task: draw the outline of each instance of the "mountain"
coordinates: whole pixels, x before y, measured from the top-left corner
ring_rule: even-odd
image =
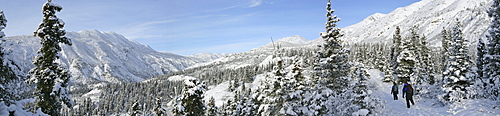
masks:
[[[103,32],[95,30],[87,30],[76,32],[68,32],[65,36],[71,39],[73,46],[63,45],[58,62],[69,70],[71,74],[73,82],[85,84],[90,83],[108,82],[112,83],[123,82],[133,82],[142,81],[157,75],[161,75],[178,71],[197,63],[201,63],[202,60],[195,58],[182,56],[170,53],[162,52],[158,52],[149,47],[130,40],[119,34],[112,32]],[[34,67],[32,63],[32,58],[37,55],[37,51],[41,46],[39,43],[40,39],[30,35],[19,36],[5,37],[6,41],[3,43],[4,51],[8,60],[13,63],[12,67],[20,70],[15,71],[19,75],[26,76],[30,69]]]
[[[238,106],[236,98],[248,99],[256,96],[263,99],[274,96],[265,96],[264,94],[284,92],[271,90],[273,81],[280,78],[274,78],[282,63],[283,72],[290,72],[298,67],[306,80],[312,78],[315,73],[314,65],[318,62],[315,56],[319,45],[323,42],[322,38],[308,40],[298,36],[293,36],[280,39],[243,53],[235,53],[204,63],[200,63],[181,71],[155,77],[139,83],[111,84],[93,90],[85,95],[95,101],[106,101],[104,102],[96,102],[100,108],[110,108],[107,106],[115,106],[108,114],[126,114],[128,109],[132,106],[132,101],[144,104],[147,109],[153,107],[151,102],[155,98],[162,98],[164,108],[171,112],[173,99],[182,92],[179,88],[184,88],[182,79],[194,77],[206,82],[208,87],[206,92],[205,101],[214,96],[218,107],[228,109],[224,104],[232,106],[227,100],[232,100],[234,106]],[[443,28],[449,29],[458,17],[463,26],[463,34],[472,42],[479,38],[483,38],[485,34],[491,19],[487,17],[486,11],[491,5],[491,1],[483,0],[424,0],[408,6],[399,8],[388,14],[377,13],[368,17],[361,22],[342,29],[344,42],[351,44],[358,43],[383,43],[390,42],[396,26],[400,26],[403,38],[409,34],[408,29],[416,25],[420,29],[419,33],[425,35],[432,46],[440,46],[440,33]],[[373,97],[383,99],[383,106],[377,107],[378,112],[373,115],[408,114],[408,110],[414,115],[445,115],[476,114],[493,115],[498,113],[493,102],[472,102],[474,107],[458,106],[447,106],[438,102],[436,95],[431,98],[418,97],[416,105],[409,109],[404,108],[404,101],[394,101],[391,96],[385,88],[389,88],[391,84],[380,82],[385,73],[375,69],[369,69],[371,77],[368,88],[373,89]],[[191,55],[197,59],[212,58],[212,54]],[[383,55],[367,53],[361,55],[380,57],[388,57],[389,55]],[[351,54],[361,53],[360,50],[351,48]],[[432,61],[441,61],[438,56]],[[367,63],[366,68],[374,67]],[[342,106],[350,106],[353,104],[342,104]],[[365,48],[374,51],[379,49]],[[281,46],[279,50],[273,46]],[[385,48],[385,51],[379,51],[380,53],[389,51]],[[298,96],[307,94],[296,93]],[[402,110],[402,112],[398,112],[393,109]],[[384,61],[385,65],[390,64]],[[375,102],[367,102],[375,104]]]
[[[387,14],[383,14],[377,13],[370,16],[358,23],[344,28],[342,30],[344,35],[343,40],[349,43],[366,43],[391,42],[392,36],[395,30],[396,26],[400,26],[403,38],[409,34],[409,29],[415,25],[419,28],[418,33],[425,35],[432,46],[441,46],[441,38],[440,34],[443,27],[451,31],[450,27],[456,23],[457,18],[463,26],[464,37],[470,39],[471,42],[475,42],[479,38],[484,38],[491,20],[487,15],[487,11],[491,5],[491,0],[423,0],[404,7],[398,8]]]
[[[463,26],[463,32],[465,36],[469,41],[474,42],[479,38],[484,38],[491,20],[487,15],[487,11],[493,2],[486,0],[423,0],[405,7],[398,8],[387,14],[376,13],[370,16],[358,23],[341,29],[344,36],[342,37],[343,41],[349,44],[364,43],[390,43],[396,26],[400,26],[402,37],[409,36],[409,29],[415,25],[419,28],[418,33],[422,34],[427,37],[430,45],[437,47],[441,45],[441,30],[444,28],[448,30],[456,23],[457,18]],[[314,62],[314,54],[318,47],[323,41],[321,37],[310,41],[299,36],[280,38],[273,43],[271,42],[246,52],[230,54],[225,57],[209,62],[190,67],[187,72],[182,72],[172,75],[162,76],[158,78],[173,78],[177,79],[186,76],[192,76],[208,82],[211,86],[206,99],[210,97],[215,97],[219,106],[235,94],[224,90],[230,89],[232,81],[239,80],[243,80],[243,83],[252,83],[254,87],[261,83],[254,81],[261,75],[270,72],[270,69],[274,69],[278,60],[282,60],[285,66],[290,65],[297,61],[303,60],[304,64],[311,66]],[[252,73],[247,76],[237,76],[231,75],[226,77],[224,72],[214,69],[251,70],[256,70],[244,73]],[[281,45],[283,57],[278,57],[277,51],[274,46]],[[306,69],[312,67],[304,67],[305,75],[313,73],[312,69]],[[206,74],[217,75],[217,77],[203,76],[197,76]],[[284,69],[290,70],[291,66]],[[250,81],[244,79],[250,77]],[[213,82],[214,78],[219,81]],[[376,73],[380,75],[384,73]],[[224,95],[219,94],[224,92]]]
[[[265,49],[274,48],[279,45],[281,47],[294,47],[296,46],[305,44],[309,42],[311,40],[308,40],[298,35],[294,35],[296,36],[289,37],[285,37],[269,43],[264,45],[257,48],[255,49]]]
[[[200,53],[196,54],[187,56],[188,57],[197,58],[201,60],[206,62],[207,61],[211,61],[225,56],[229,54],[226,53]]]

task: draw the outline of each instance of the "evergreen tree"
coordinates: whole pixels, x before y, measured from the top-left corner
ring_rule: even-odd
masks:
[[[5,29],[6,25],[7,25],[7,21],[5,17],[5,15],[4,15],[2,10],[0,10],[0,39],[3,40],[3,38],[5,35],[3,31],[1,30]]]
[[[73,103],[69,95],[68,84],[70,76],[67,70],[59,66],[59,64],[55,61],[59,58],[58,53],[61,49],[60,43],[71,45],[70,39],[65,37],[66,32],[62,28],[64,27],[65,23],[54,14],[62,9],[62,7],[56,4],[51,2],[53,0],[48,0],[44,5],[42,9],[44,15],[43,22],[39,26],[39,27],[34,33],[34,35],[40,37],[42,46],[37,53],[41,54],[33,59],[33,63],[36,67],[30,70],[30,78],[29,83],[36,84],[37,107],[43,112],[50,115],[55,116],[59,115],[62,106],[61,102],[62,102],[69,107],[72,107]]]
[[[400,47],[401,45],[401,41],[400,28],[401,27],[397,26],[394,34],[392,40],[391,52],[390,61],[390,67],[392,71],[388,71],[391,73],[389,74],[385,74],[388,76],[385,76],[383,81],[386,82],[394,81],[397,78],[393,78],[398,76],[397,75],[396,70],[399,64],[397,62],[397,58],[399,55],[401,51]]]
[[[182,96],[181,96],[176,100],[176,104],[172,110],[173,114],[176,115],[196,116],[200,116],[205,114],[206,107],[203,101],[204,95],[206,89],[206,85],[202,82],[195,78],[189,78],[184,81],[184,88]]]
[[[207,110],[205,116],[217,116],[219,115],[218,108],[219,107],[215,106],[215,100],[212,96],[209,100],[209,103],[207,105]]]
[[[479,38],[478,40],[477,47],[477,51],[476,55],[477,55],[476,61],[476,65],[478,69],[477,71],[478,75],[478,78],[482,79],[484,77],[483,72],[484,67],[485,63],[485,55],[487,54],[486,47],[485,43],[484,43],[483,39]]]
[[[132,112],[131,115],[132,116],[140,116],[142,114],[141,111],[141,107],[142,107],[138,102],[134,102],[134,104],[132,106],[130,111]]]
[[[489,79],[484,77],[486,77],[484,71],[486,63],[485,58],[487,54],[486,48],[486,44],[484,43],[483,39],[479,38],[478,40],[477,47],[477,51],[476,55],[477,55],[476,61],[477,73],[477,77],[475,78],[479,79],[475,81],[475,85],[477,86],[478,91],[490,90],[489,89],[491,88],[485,88],[489,86],[488,83]],[[487,93],[485,92],[478,92],[478,97],[485,98],[487,98],[491,95],[487,95]],[[491,87],[493,87],[492,85]]]
[[[352,99],[353,105],[352,110],[353,115],[358,114],[357,112],[364,110],[368,110],[370,114],[374,114],[375,110],[376,107],[373,105],[379,103],[378,99],[371,98],[371,93],[372,93],[367,81],[368,81],[369,77],[368,73],[367,73],[362,64],[359,64],[357,68],[355,69],[354,74],[355,72],[354,84],[351,85],[353,89],[353,101]]]
[[[351,64],[348,58],[349,50],[345,49],[341,42],[340,38],[343,36],[340,32],[340,28],[337,28],[337,22],[341,20],[332,14],[335,12],[331,8],[331,4],[330,0],[328,0],[327,7],[327,15],[326,32],[319,33],[324,41],[316,55],[316,60],[314,65],[314,69],[316,76],[314,76],[313,80],[316,84],[312,87],[311,98],[307,98],[308,103],[307,103],[311,113],[307,115],[325,115],[340,114],[336,112],[338,108],[341,104],[337,101],[343,101],[342,94],[346,89],[351,80],[348,76],[350,71]]]
[[[488,12],[489,17],[492,17],[493,19],[489,27],[488,43],[486,48],[487,52],[487,55],[485,55],[485,64],[483,68],[483,76],[488,79],[486,82],[486,93],[489,98],[495,100],[500,100],[500,66],[500,47],[497,46],[500,45],[500,0],[494,0],[494,1],[491,7]]]
[[[160,97],[156,97],[154,111],[156,115],[157,116],[166,116],[167,114],[166,115],[166,111],[162,106],[162,99]]]
[[[13,96],[11,91],[9,91],[9,85],[14,78],[15,80],[15,76],[12,72],[9,67],[5,65],[4,60],[5,60],[3,51],[3,44],[2,44],[4,40],[3,38],[5,35],[2,30],[6,27],[7,21],[4,15],[2,10],[0,10],[0,101],[5,101],[8,106],[11,102]]]
[[[310,94],[310,88],[306,87],[308,86],[308,82],[302,73],[301,65],[303,61],[304,60],[298,60],[293,66],[293,67],[290,73],[288,73],[287,78],[288,82],[287,80],[283,85],[287,88],[283,88],[286,92],[284,96],[283,95],[285,103],[283,105],[280,110],[280,114],[287,115],[292,115],[297,116],[308,115],[309,109],[304,102],[305,97]]]
[[[330,0],[328,0],[327,7],[327,15],[326,32],[323,32],[320,34],[324,41],[320,49],[317,53],[316,57],[318,58],[315,65],[314,69],[316,73],[319,78],[319,84],[323,85],[330,89],[339,91],[349,83],[346,80],[349,71],[350,65],[348,61],[348,55],[349,51],[343,47],[340,39],[343,35],[340,32],[340,28],[338,28],[336,23],[341,20],[337,16],[333,16],[334,10],[331,9],[331,5]]]
[[[416,56],[414,52],[414,45],[412,41],[412,37],[409,37],[405,38],[400,47],[401,51],[402,50],[399,54],[396,61],[398,66],[396,69],[395,73],[397,77],[400,82],[410,81],[410,79],[416,75],[415,72],[415,66],[418,61],[417,62]]]
[[[472,62],[470,57],[468,54],[469,49],[468,48],[468,42],[463,36],[461,24],[459,23],[457,18],[457,24],[453,27],[452,36],[451,47],[449,48],[450,54],[446,68],[446,69],[443,73],[443,83],[444,83],[443,87],[444,95],[440,96],[444,103],[450,103],[459,102],[464,99],[468,99],[471,95],[470,88],[471,82],[475,75],[471,68]]]
[[[442,51],[443,58],[441,63],[442,65],[442,67],[446,67],[446,62],[449,58],[450,54],[450,50],[452,38],[450,33],[452,32],[448,32],[443,26],[443,29],[441,33],[442,38],[442,42],[441,40],[443,50]],[[443,70],[444,72],[444,69]]]

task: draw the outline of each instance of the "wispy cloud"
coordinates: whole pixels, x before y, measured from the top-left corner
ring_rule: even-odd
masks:
[[[155,21],[143,23],[138,26],[145,27],[155,25],[161,24],[172,23],[178,21],[174,19],[171,19],[169,20]]]
[[[206,52],[217,53],[235,53],[243,51],[248,51],[252,49],[260,46],[265,44],[267,42],[259,41],[248,41],[244,42],[235,43],[221,44],[215,44],[215,43],[211,46],[193,47],[186,49],[187,48],[181,49],[172,50],[170,51],[177,54],[186,55],[190,55],[198,53]]]
[[[255,7],[259,6],[263,4],[263,0],[253,0],[249,3],[251,4],[247,7]]]
[[[118,32],[123,34],[129,39],[134,39],[143,38],[141,39],[149,38],[162,37],[163,35],[147,33],[157,28],[159,26],[157,25],[172,23],[178,21],[174,19],[169,19],[171,20],[166,20],[154,21],[137,24],[132,24],[122,28],[118,30]]]

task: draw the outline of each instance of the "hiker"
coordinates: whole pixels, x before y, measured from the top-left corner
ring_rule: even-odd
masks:
[[[406,98],[407,108],[410,108],[410,103],[411,101],[412,105],[414,105],[413,94],[413,88],[411,84],[407,84],[409,83],[406,81],[403,88],[403,92],[402,96],[404,99],[406,94]]]
[[[394,100],[398,100],[398,95],[397,97],[398,91],[398,86],[396,82],[393,82],[392,91],[391,89],[391,94],[393,94]]]

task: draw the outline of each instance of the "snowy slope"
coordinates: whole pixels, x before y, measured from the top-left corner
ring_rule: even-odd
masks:
[[[151,77],[181,70],[194,64],[202,62],[199,59],[181,56],[170,53],[158,52],[149,47],[127,39],[122,35],[112,32],[102,32],[95,30],[85,30],[87,31],[70,32],[65,35],[72,40],[72,46],[63,45],[62,48],[61,58],[58,62],[62,65],[70,70],[74,82],[84,83],[107,82],[137,82]],[[41,47],[39,43],[40,39],[30,35],[6,37],[6,43],[4,43],[4,50],[7,54],[6,57],[18,66],[18,75],[26,75],[30,69],[34,67],[31,61],[33,57],[37,55],[37,51]]]
[[[199,59],[206,62],[207,61],[211,61],[225,56],[229,54],[226,53],[200,53],[196,54],[187,56],[188,57],[198,58]]]
[[[485,38],[486,30],[491,21],[486,12],[491,5],[492,0],[423,0],[407,6],[399,8],[387,14],[383,14],[377,13],[368,17],[362,21],[356,24],[343,28],[344,40],[349,43],[369,42],[390,42],[390,41],[395,30],[396,26],[400,26],[403,38],[409,34],[408,28],[409,29],[415,25],[418,26],[420,34],[424,34],[428,39],[429,43],[434,46],[439,46],[441,40],[440,33],[444,26],[448,31],[450,27],[455,24],[457,17],[463,26],[464,37],[473,40],[470,42],[475,42],[479,36]]]
[[[257,50],[266,49],[273,49],[273,46],[277,46],[279,45],[281,47],[296,47],[304,45],[309,43],[312,40],[307,40],[307,39],[302,37],[298,35],[294,35],[296,36],[289,37],[285,37],[277,40],[273,42],[271,42],[257,48],[256,48]]]
[[[368,70],[370,77],[370,83],[376,85],[377,89],[374,94],[382,99],[385,107],[379,109],[382,116],[383,115],[406,116],[438,116],[447,115],[470,116],[474,115],[479,116],[489,116],[500,115],[500,110],[495,106],[497,105],[494,101],[482,99],[468,100],[464,102],[459,103],[452,105],[443,106],[438,100],[434,99],[428,99],[420,98],[418,95],[414,96],[415,105],[413,105],[409,108],[406,107],[406,103],[405,98],[402,98],[401,94],[398,94],[399,100],[393,100],[393,95],[392,97],[391,92],[392,83],[385,83],[381,81],[384,76],[383,73],[378,70]],[[403,88],[401,84],[399,88]],[[413,86],[418,86],[417,84]]]

